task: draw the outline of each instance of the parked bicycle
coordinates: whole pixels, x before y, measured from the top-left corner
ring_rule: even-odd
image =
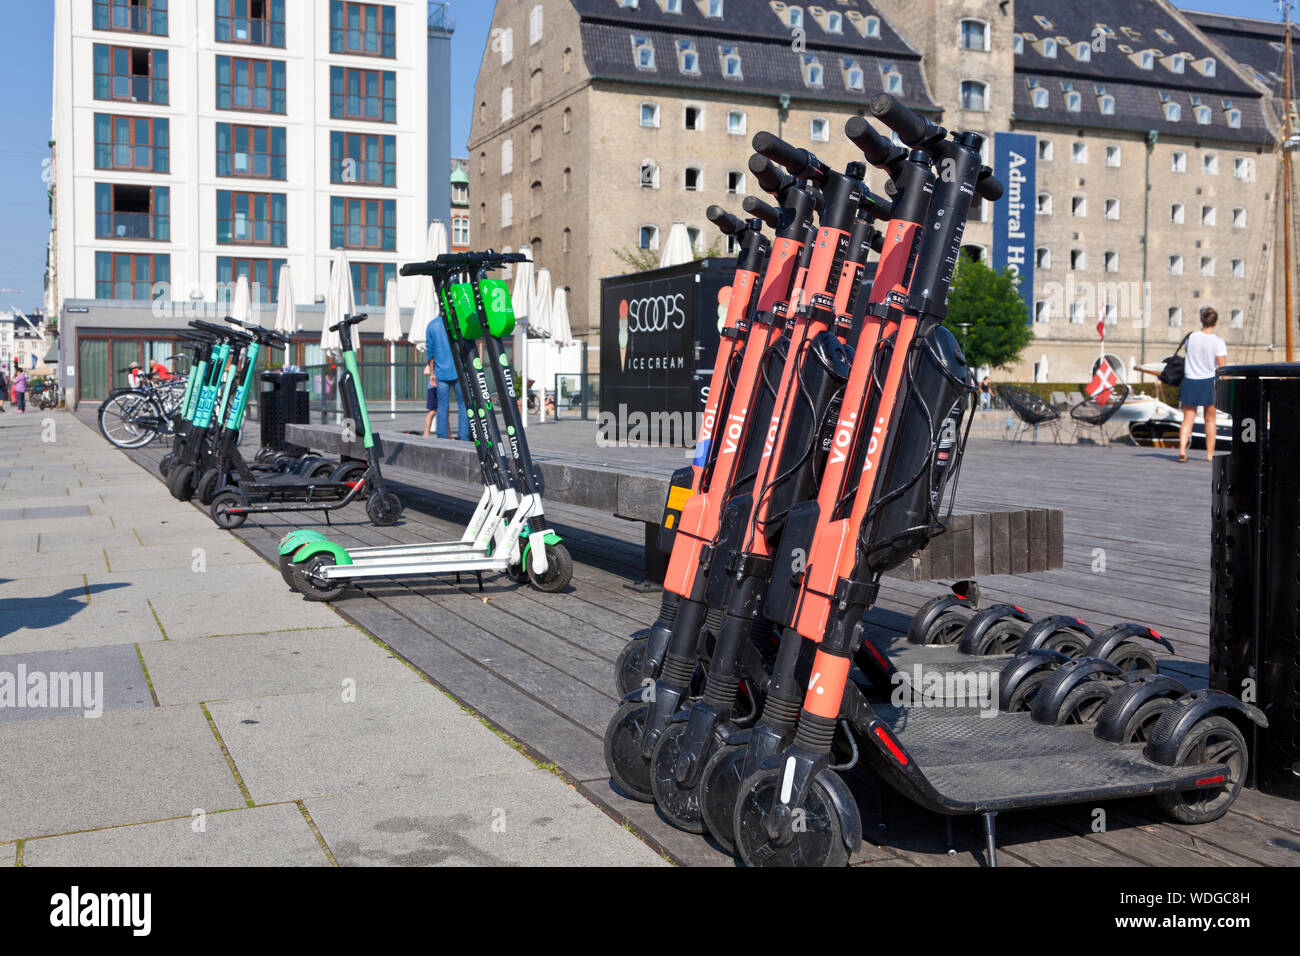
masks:
[[[159,376],[154,372],[129,368],[117,370],[123,374],[138,374],[139,386],[115,389],[101,404],[98,411],[99,430],[109,442],[119,448],[132,449],[144,447],[157,438],[172,433],[185,389],[185,378],[177,378],[162,382],[154,381]]]
[[[59,403],[59,389],[52,378],[39,379],[29,387],[28,398],[29,404],[34,404],[39,410],[47,410],[57,407]]]

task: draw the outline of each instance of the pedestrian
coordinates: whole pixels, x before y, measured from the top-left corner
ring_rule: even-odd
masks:
[[[425,371],[428,378],[426,405],[427,412],[422,436],[429,436],[433,429],[435,415],[439,406],[436,375],[435,374],[435,363],[431,357],[426,364]]]
[[[448,418],[451,394],[455,392],[458,415],[458,439],[464,441],[469,439],[469,422],[448,335],[444,324],[450,317],[442,316],[429,322],[426,328],[426,354],[433,365],[436,384],[437,404],[436,437],[447,438],[449,430]]]
[[[27,377],[25,371],[20,369],[13,383],[13,387],[18,413],[24,413],[25,411],[27,384]]]
[[[1186,340],[1186,353],[1183,378],[1180,389],[1180,402],[1183,417],[1180,430],[1178,462],[1185,462],[1197,409],[1203,409],[1207,461],[1213,459],[1216,441],[1215,370],[1226,363],[1227,349],[1225,341],[1214,332],[1218,319],[1217,311],[1207,306],[1200,312],[1201,330],[1190,333]]]
[[[988,410],[991,408],[991,388],[989,376],[985,376],[979,385],[980,397],[979,407],[981,411]]]
[[[2,367],[0,370],[0,414],[7,411],[4,407],[4,402],[8,399],[9,391],[9,382]]]
[[[141,380],[141,367],[139,361],[133,361],[129,364],[127,373],[128,379],[128,383],[131,388],[139,388]]]

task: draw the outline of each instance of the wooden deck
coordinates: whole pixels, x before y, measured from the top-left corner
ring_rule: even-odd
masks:
[[[481,593],[471,577],[373,582],[334,603],[336,610],[375,636],[455,698],[521,744],[534,758],[553,767],[585,795],[680,863],[732,865],[706,838],[680,833],[661,820],[650,806],[628,800],[613,790],[604,768],[600,741],[616,705],[612,662],[631,633],[650,624],[658,610],[658,588],[641,582],[641,525],[583,509],[549,504],[547,513],[575,557],[574,585],[562,595],[546,595],[499,578],[488,578]],[[980,579],[988,600],[1014,600],[1032,614],[1069,613],[1103,627],[1124,619],[1148,622],[1173,642],[1179,653],[1161,664],[1195,686],[1205,683],[1209,606],[1209,465],[1201,460],[1177,465],[1171,452],[1129,447],[1059,447],[973,440],[963,466],[958,502],[966,508],[1021,506],[1065,509],[1065,567],[1061,570]],[[1295,865],[1300,863],[1300,805],[1245,791],[1231,813],[1214,824],[1191,828],[1169,825],[1151,800],[1105,803],[1107,830],[1094,834],[1092,805],[1004,814],[998,820],[1001,865]],[[857,773],[851,779],[863,816],[865,842],[855,864],[903,866],[977,866],[985,863],[978,818],[955,820],[955,856],[945,852],[943,821]],[[470,486],[425,480],[423,489],[400,487],[408,512],[397,528],[375,529],[357,506],[336,514],[330,535],[346,546],[457,538],[479,492]],[[888,579],[873,617],[879,627],[902,632],[915,608],[942,586]],[[319,515],[268,516],[236,532],[250,547],[272,560],[277,537],[295,526],[324,526]],[[162,447],[131,454],[152,471]],[[529,429],[534,445],[550,441],[544,429]]]

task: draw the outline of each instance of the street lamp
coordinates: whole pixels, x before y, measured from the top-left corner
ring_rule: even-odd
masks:
[[[1150,172],[1151,156],[1159,135],[1157,130],[1149,130],[1146,137],[1144,208],[1143,255],[1142,278],[1142,314],[1140,330],[1141,339],[1139,364],[1145,364],[1146,331],[1149,320],[1148,283]]]

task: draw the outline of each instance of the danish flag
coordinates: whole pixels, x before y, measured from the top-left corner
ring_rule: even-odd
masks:
[[[1108,363],[1105,358],[1101,358],[1093,377],[1085,388],[1086,393],[1100,405],[1106,404],[1109,400],[1112,391],[1119,382],[1118,377]]]

